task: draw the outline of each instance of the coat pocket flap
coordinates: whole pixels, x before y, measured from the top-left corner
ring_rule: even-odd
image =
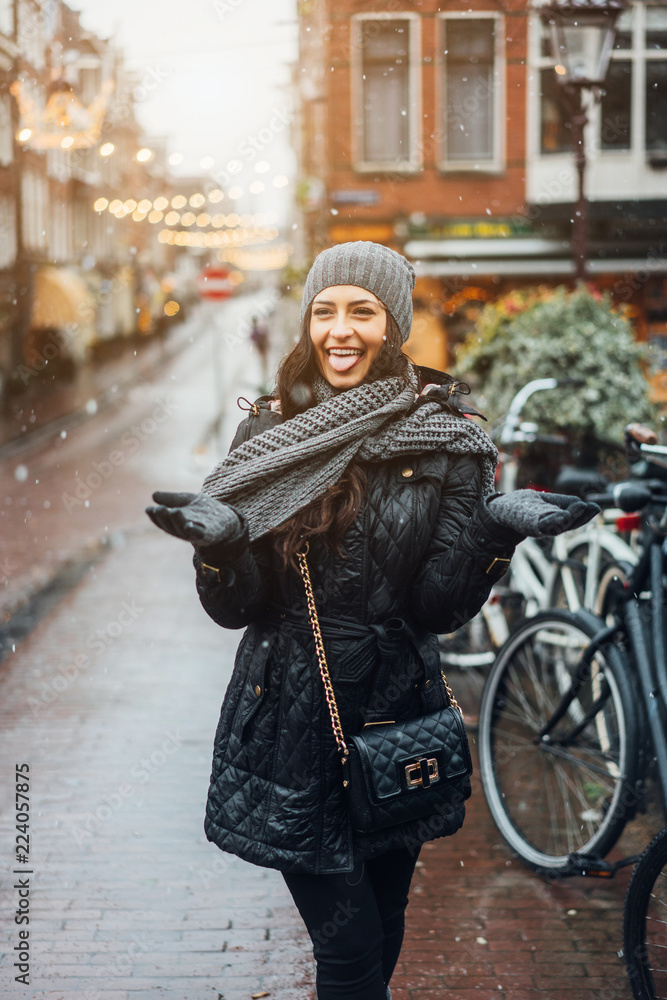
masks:
[[[246,650],[246,654],[249,658],[247,673],[233,727],[237,737],[242,738],[243,731],[265,699],[266,691],[266,667],[275,636],[270,634],[259,633],[254,639],[254,643],[251,651]]]

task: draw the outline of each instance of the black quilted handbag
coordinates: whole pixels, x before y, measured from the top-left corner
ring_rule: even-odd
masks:
[[[346,741],[342,731],[337,704],[328,668],[306,557],[307,550],[297,555],[306,591],[309,616],[315,640],[316,651],[335,738],[343,769],[343,778],[352,825],[359,832],[368,833],[437,814],[448,816],[470,796],[472,765],[467,737],[460,709],[443,674],[450,705],[424,716],[399,722],[390,721],[370,724],[358,735]]]

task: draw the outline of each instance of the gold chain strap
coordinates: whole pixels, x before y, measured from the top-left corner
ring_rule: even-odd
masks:
[[[332,728],[342,765],[345,765],[349,756],[349,750],[345,741],[334,691],[330,676],[313,592],[312,583],[306,558],[308,551],[308,542],[305,549],[297,554],[300,571],[303,578],[306,595],[309,618],[313,632],[317,658],[331,720]],[[450,705],[457,710],[463,717],[463,713],[447,680],[445,673],[441,669],[441,675],[448,697]],[[349,781],[344,777],[343,786],[347,787]]]
[[[441,675],[448,697],[450,705],[456,709],[460,714],[463,718],[463,713],[459,705],[447,680],[445,673],[441,669]]]
[[[315,641],[316,653],[330,715],[333,732],[342,765],[346,765],[349,755],[349,750],[345,741],[334,691],[329,672],[314,596],[309,570],[306,558],[308,551],[308,542],[304,551],[297,553],[297,558],[305,587],[308,611]],[[344,771],[343,787],[348,787],[348,781]]]

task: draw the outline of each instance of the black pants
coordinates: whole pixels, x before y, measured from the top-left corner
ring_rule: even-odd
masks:
[[[386,1000],[386,989],[398,959],[404,934],[404,913],[408,900],[408,892],[418,853],[401,849],[359,864],[349,873],[326,875],[283,873],[284,878],[309,932],[317,965],[317,1000]]]

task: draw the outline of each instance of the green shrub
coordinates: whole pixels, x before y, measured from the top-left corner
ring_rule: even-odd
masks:
[[[629,320],[613,306],[608,296],[582,285],[572,292],[563,286],[512,292],[483,308],[476,327],[458,349],[455,370],[457,376],[474,384],[477,402],[492,423],[504,417],[516,392],[530,380],[547,377],[583,379],[581,385],[536,393],[526,404],[522,419],[537,422],[541,430],[550,434],[562,429],[620,441],[625,424],[632,421],[656,422],[657,414],[647,395],[648,386],[642,370],[642,362],[646,356],[645,346],[636,341]]]

